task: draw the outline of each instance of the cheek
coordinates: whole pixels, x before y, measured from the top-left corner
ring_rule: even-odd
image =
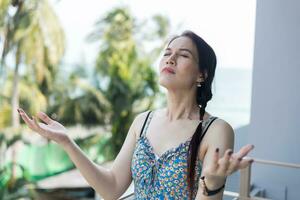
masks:
[[[181,65],[178,70],[178,71],[184,80],[190,83],[192,83],[196,82],[198,74],[198,70],[194,63],[185,63],[185,65]]]
[[[184,62],[186,63],[181,63],[183,64],[179,65],[180,66],[179,69],[182,74],[185,74],[190,76],[197,75],[198,71],[197,66],[195,66],[195,64],[191,62]]]

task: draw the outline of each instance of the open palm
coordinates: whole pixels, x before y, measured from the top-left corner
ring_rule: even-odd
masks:
[[[207,178],[211,180],[221,181],[227,179],[225,178],[238,170],[243,169],[250,165],[253,161],[253,159],[248,158],[244,157],[254,148],[254,145],[250,144],[243,146],[238,152],[234,153],[231,149],[227,149],[222,157],[220,158],[219,152],[218,148],[214,153],[213,162],[204,169],[203,170],[203,175]]]
[[[43,112],[39,112],[36,116],[44,122],[45,123],[40,123],[38,122],[36,117],[32,117],[32,119],[27,115],[23,109],[19,108],[18,111],[20,115],[25,122],[28,126],[31,129],[46,138],[54,141],[58,143],[58,144],[62,144],[64,142],[68,139],[67,130],[63,125],[56,121],[51,119],[51,118],[44,113]]]

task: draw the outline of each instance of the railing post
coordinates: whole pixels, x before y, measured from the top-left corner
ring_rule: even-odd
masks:
[[[246,168],[240,170],[240,186],[239,195],[241,198],[242,199],[246,197],[249,197],[250,191],[251,172],[251,165],[253,164],[248,165]]]
[[[100,200],[104,198],[101,198],[99,194],[95,191],[95,199],[93,200]]]

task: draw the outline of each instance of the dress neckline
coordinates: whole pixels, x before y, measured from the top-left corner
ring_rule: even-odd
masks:
[[[154,148],[146,134],[148,127],[153,115],[153,110],[150,114],[148,121],[147,119],[147,124],[145,128],[144,133],[140,139],[143,137],[144,137],[147,145],[148,145],[150,152],[156,160],[160,160],[166,156],[166,155],[174,153],[179,149],[189,144],[191,140],[193,135],[191,136],[186,140],[180,143],[176,146],[168,149],[161,154],[162,155],[157,154]],[[202,126],[204,126],[205,129],[207,125],[207,124],[211,119],[215,118],[215,117],[211,115],[210,117],[203,121]],[[198,127],[200,123],[199,123],[197,127]]]
[[[145,141],[149,148],[150,153],[153,155],[156,160],[160,160],[166,156],[168,155],[176,152],[183,147],[189,144],[192,138],[193,137],[189,137],[186,141],[182,142],[178,145],[174,147],[170,148],[165,151],[160,155],[157,154],[154,149],[152,144],[151,143],[151,142],[147,136],[144,136]]]

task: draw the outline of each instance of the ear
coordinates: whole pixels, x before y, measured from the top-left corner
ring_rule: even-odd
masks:
[[[200,72],[198,78],[197,77],[197,82],[204,82],[207,78],[208,76],[206,70],[205,73],[205,78],[202,72]]]
[[[200,83],[204,82],[204,78],[203,77],[199,77],[196,82],[199,83]]]

